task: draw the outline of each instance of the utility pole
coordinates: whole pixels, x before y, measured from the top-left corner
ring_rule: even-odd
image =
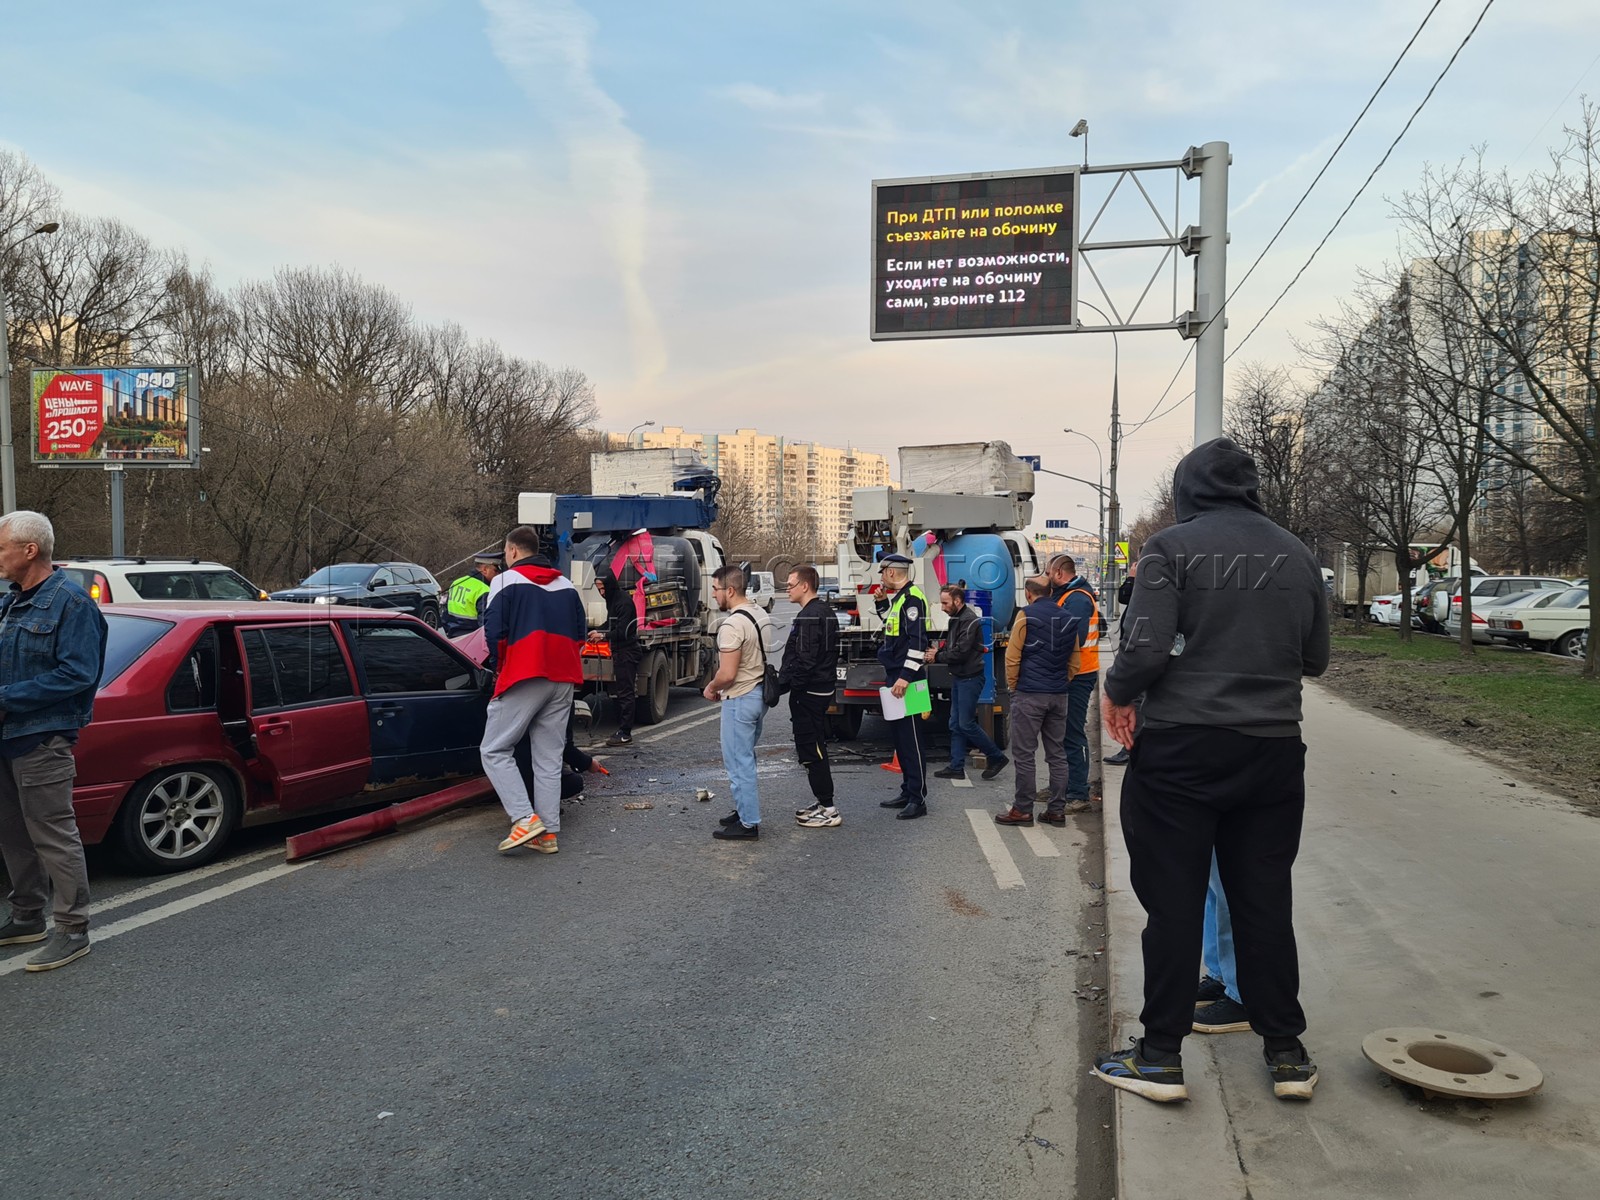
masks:
[[[1199,213],[1200,224],[1195,279],[1195,315],[1200,329],[1196,354],[1194,445],[1222,436],[1224,383],[1228,175],[1231,158],[1228,143],[1214,140],[1201,147],[1196,158],[1200,182]]]
[[[9,383],[11,371],[9,340],[9,318],[3,284],[0,279],[0,511],[8,513],[17,509],[16,470]],[[4,259],[32,237],[56,232],[60,225],[56,222],[50,221],[38,225],[0,255],[0,267],[4,266]]]

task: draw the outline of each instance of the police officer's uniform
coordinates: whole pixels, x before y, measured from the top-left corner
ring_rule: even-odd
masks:
[[[925,657],[928,641],[928,600],[924,593],[909,581],[890,599],[883,611],[883,639],[878,651],[878,659],[886,673],[886,685],[892,687],[899,679],[910,683],[925,679]],[[883,802],[883,807],[901,807],[900,818],[915,818],[926,814],[926,763],[925,740],[921,715],[888,722],[902,775],[901,794],[894,800]],[[904,555],[891,554],[880,560],[879,567],[899,566],[909,572],[913,562]]]
[[[446,609],[441,625],[446,636],[455,637],[468,633],[480,627],[490,588],[489,584],[477,571],[457,579],[451,584],[447,597]],[[483,552],[474,556],[475,563],[500,563],[499,553]]]

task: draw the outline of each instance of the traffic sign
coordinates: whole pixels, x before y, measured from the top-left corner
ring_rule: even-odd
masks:
[[[1115,553],[1114,560],[1116,565],[1121,566],[1127,566],[1129,559],[1129,543],[1125,541],[1120,541],[1115,543]]]
[[[1068,519],[1047,519],[1045,523],[1047,529],[1066,529],[1070,527]]]
[[[1041,470],[1041,456],[1037,455],[1016,455],[1017,458],[1034,470]]]

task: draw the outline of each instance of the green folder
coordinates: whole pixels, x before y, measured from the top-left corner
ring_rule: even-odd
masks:
[[[931,712],[932,706],[932,700],[929,685],[926,679],[915,681],[908,685],[904,698],[907,716],[915,716]]]

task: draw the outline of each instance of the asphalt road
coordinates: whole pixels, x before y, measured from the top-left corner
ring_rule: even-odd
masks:
[[[1109,1099],[1085,1078],[1084,1058],[1104,1038],[1104,1006],[1073,993],[1104,981],[1098,817],[1067,829],[997,830],[987,817],[1006,801],[1006,783],[934,786],[929,819],[903,823],[875,803],[897,790],[873,721],[863,742],[836,748],[842,827],[804,831],[789,816],[809,798],[791,750],[785,705],[770,714],[760,753],[765,836],[757,843],[717,844],[709,834],[729,806],[713,707],[679,691],[665,725],[637,731],[634,747],[605,759],[612,772],[565,812],[559,856],[496,854],[505,819],[483,804],[309,865],[283,865],[279,830],[254,832],[204,878],[131,879],[96,861],[95,953],[56,974],[24,975],[19,954],[0,957],[0,1005],[9,1015],[0,1115],[13,1134],[2,1166],[6,1194],[63,1197],[830,1197],[1109,1197]]]

